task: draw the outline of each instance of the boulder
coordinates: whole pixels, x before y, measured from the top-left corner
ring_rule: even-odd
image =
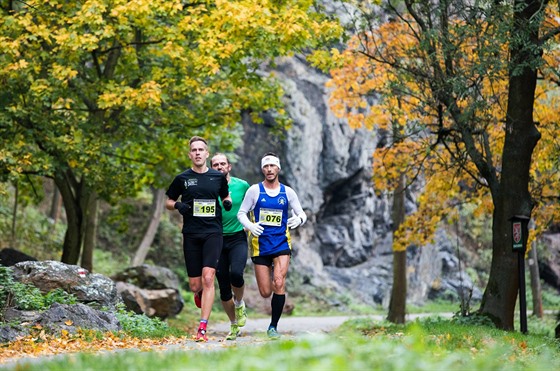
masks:
[[[472,305],[480,303],[482,299],[482,291],[474,283],[466,271],[467,266],[465,259],[460,260],[457,254],[456,238],[441,228],[436,231],[434,243],[419,247],[408,248],[407,259],[410,294],[408,296],[409,301],[416,305],[424,305],[427,300],[435,300],[440,299]]]
[[[90,273],[86,270],[76,265],[69,265],[61,262],[53,261],[27,261],[18,263],[13,267],[14,279],[20,282],[34,285],[43,293],[47,293],[55,289],[60,288],[69,293],[77,297],[80,302],[100,307],[106,307],[113,308],[117,304],[122,302],[117,292],[115,283],[109,278],[100,274]]]
[[[42,311],[32,310],[19,310],[12,307],[9,307],[4,310],[3,316],[4,322],[21,323],[23,324],[36,323],[40,317]]]
[[[117,291],[128,310],[132,311],[138,314],[144,314],[150,317],[157,317],[163,319],[176,316],[182,309],[184,304],[177,275],[167,268],[143,264],[143,265],[128,268],[122,272],[115,274],[112,279],[116,281]]]
[[[552,234],[544,234],[541,238],[544,243],[542,251],[539,251],[538,261],[540,277],[544,282],[555,288],[560,292],[560,234],[556,233]]]
[[[150,290],[140,288],[134,285],[123,282],[117,282],[117,290],[120,294],[127,309],[139,314],[144,314],[149,317],[157,317],[163,319],[175,316],[182,310],[184,303],[182,298],[177,290],[173,289],[162,289]]]
[[[98,330],[103,332],[112,331],[118,331],[122,328],[114,312],[101,311],[84,304],[77,304],[71,305],[54,303],[50,308],[42,313],[37,321],[37,323],[52,330],[59,330],[63,329],[71,333],[75,333],[78,328]]]
[[[148,289],[152,290],[172,288],[173,289],[180,290],[179,280],[176,274],[168,268],[144,264],[142,265],[128,268],[123,271],[118,273],[111,277],[115,281],[129,283],[144,289]]]
[[[19,323],[16,325],[10,324],[6,324],[0,327],[0,343],[10,342],[30,334],[34,326],[39,326],[47,332],[53,334],[58,334],[62,329],[71,333],[76,333],[79,328],[95,330],[103,332],[112,331],[119,331],[121,326],[114,312],[101,311],[81,303],[71,305],[54,303],[50,308],[42,312],[38,311],[22,311],[12,308],[7,308],[4,314],[4,322],[9,323]]]
[[[38,261],[33,257],[28,255],[18,250],[8,247],[0,250],[0,265],[5,266],[12,266],[18,263],[26,261]]]
[[[25,336],[29,335],[29,328],[19,325],[2,325],[0,328],[0,343],[5,343],[14,341]]]

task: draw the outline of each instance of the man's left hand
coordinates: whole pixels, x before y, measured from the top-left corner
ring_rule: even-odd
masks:
[[[302,219],[298,216],[295,213],[293,209],[292,210],[292,217],[289,218],[287,222],[287,226],[291,229],[294,229],[298,227],[302,223]]]

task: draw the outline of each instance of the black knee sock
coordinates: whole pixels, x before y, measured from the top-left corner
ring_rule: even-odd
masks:
[[[270,327],[272,327],[276,328],[279,320],[283,311],[284,306],[286,298],[285,294],[281,295],[273,294],[271,302],[271,308],[272,310]]]

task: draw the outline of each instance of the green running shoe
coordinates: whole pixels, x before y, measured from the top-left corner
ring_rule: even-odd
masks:
[[[235,307],[235,315],[238,326],[241,327],[245,326],[247,320],[247,316],[246,309],[244,301],[239,307]]]
[[[226,337],[226,340],[236,340],[236,339],[240,334],[240,330],[238,325],[236,324],[231,324],[230,331]]]
[[[268,338],[271,340],[278,340],[281,336],[274,327],[270,327],[267,331]]]

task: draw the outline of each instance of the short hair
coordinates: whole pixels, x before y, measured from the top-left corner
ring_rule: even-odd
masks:
[[[194,136],[190,138],[189,145],[193,145],[191,144],[197,141],[202,141],[206,146],[208,145],[206,140],[203,138],[199,136]]]
[[[214,154],[211,159],[211,165],[213,162],[213,158],[217,156],[224,156],[228,165],[230,164],[228,156],[226,154],[218,152],[219,153]]]
[[[267,156],[273,156],[277,158],[279,158],[279,156],[273,152],[268,152],[264,154],[261,158],[263,158]]]

